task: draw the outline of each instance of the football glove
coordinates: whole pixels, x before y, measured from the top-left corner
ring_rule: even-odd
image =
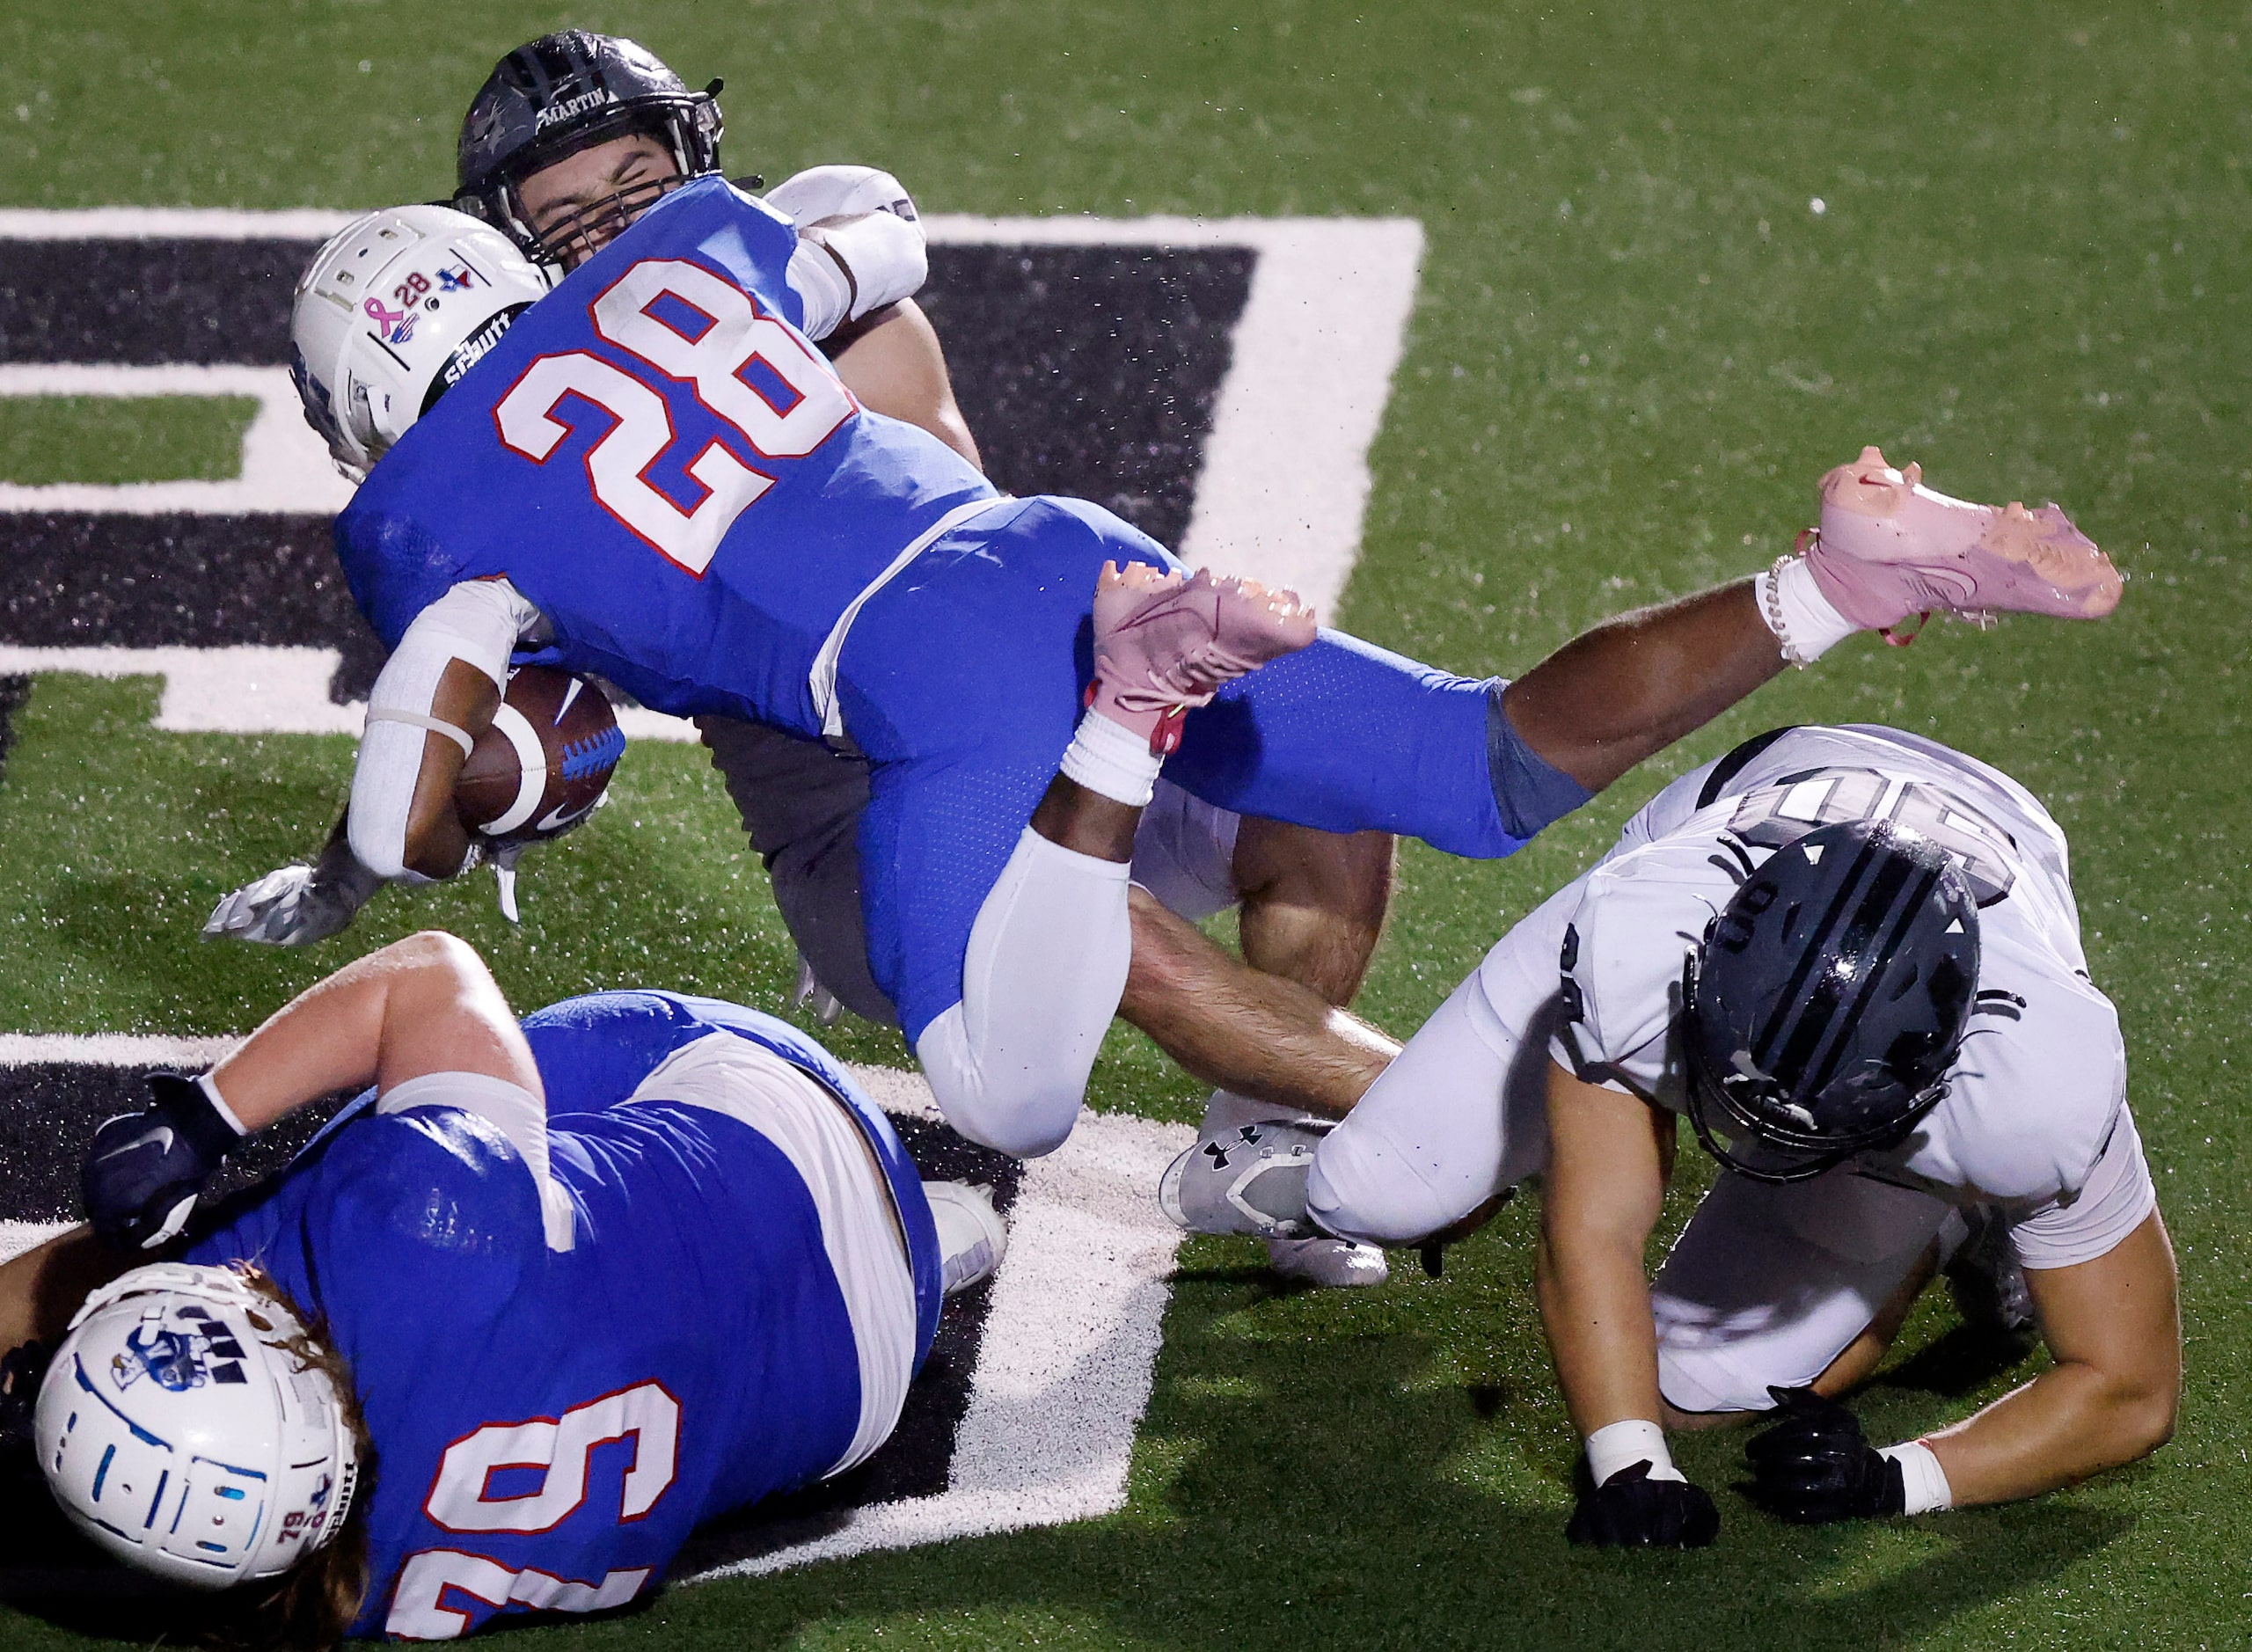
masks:
[[[1746,1443],[1745,1454],[1754,1477],[1746,1495],[1773,1515],[1797,1524],[1902,1515],[1906,1504],[1902,1466],[1868,1444],[1856,1414],[1844,1404],[1816,1395],[1810,1388],[1770,1388],[1779,1407],[1777,1420]]]
[[[1685,1480],[1650,1479],[1651,1462],[1641,1459],[1612,1473],[1601,1487],[1594,1486],[1582,1460],[1580,1497],[1565,1532],[1568,1542],[1578,1546],[1697,1548],[1711,1545],[1717,1535],[1720,1522],[1715,1506],[1705,1490]]]
[[[152,1074],[148,1081],[154,1100],[143,1112],[116,1115],[104,1122],[96,1131],[81,1177],[86,1215],[103,1242],[119,1249],[153,1249],[175,1237],[186,1224],[200,1193],[242,1137],[232,1122],[222,1115],[195,1080],[168,1074]]]
[[[348,926],[358,911],[383,886],[383,880],[352,856],[347,843],[333,841],[314,865],[294,864],[282,867],[224,896],[216,905],[201,932],[206,940],[224,936],[250,943],[302,947],[331,937]]]

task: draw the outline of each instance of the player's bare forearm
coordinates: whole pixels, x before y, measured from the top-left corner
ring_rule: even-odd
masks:
[[[545,1094],[528,1046],[490,972],[472,948],[442,932],[423,932],[367,955],[311,987],[282,1008],[213,1070],[212,1078],[229,1107],[248,1131],[261,1129],[315,1098],[375,1083],[385,1088],[432,1071],[470,1071],[504,1078],[535,1093]]]
[[[1397,1042],[1327,1000],[1314,988],[1234,958],[1141,888],[1129,890],[1134,953],[1120,1012],[1198,1081],[1262,1100],[1341,1118],[1399,1051]]]
[[[1616,617],[1577,636],[1508,686],[1502,698],[1504,710],[1520,736],[1544,759],[1591,790],[1600,790],[1641,762],[1727,710],[1780,672],[1784,663],[1776,639],[1761,617],[1751,581],[1744,580],[1674,602]]]
[[[921,427],[982,471],[982,458],[974,438],[958,406],[940,342],[928,318],[911,298],[869,312],[856,337],[833,357],[832,367],[865,408]]]
[[[1536,1261],[1536,1290],[1552,1355],[1573,1422],[1583,1436],[1618,1421],[1661,1418],[1656,1340],[1644,1265],[1644,1250],[1660,1210],[1669,1165],[1661,1130],[1670,1135],[1672,1122],[1636,1098],[1582,1082],[1552,1064],[1547,1080],[1552,1155],[1545,1185],[1543,1225]]]
[[[2177,1278],[2171,1246],[2161,1219],[2155,1211],[2109,1254],[2093,1261],[2056,1269],[2027,1269],[2027,1283],[2056,1363],[2049,1371],[1967,1420],[1925,1441],[1940,1459],[1956,1506],[2007,1502],[2057,1488],[2147,1455],[2171,1437],[2178,1406],[2182,1368]]]
[[[405,865],[427,877],[444,879],[459,872],[467,855],[470,839],[455,807],[455,790],[467,754],[446,735],[426,734],[422,760],[408,817]],[[458,658],[448,664],[432,703],[431,717],[462,729],[472,741],[490,727],[501,702],[501,691],[486,674]]]

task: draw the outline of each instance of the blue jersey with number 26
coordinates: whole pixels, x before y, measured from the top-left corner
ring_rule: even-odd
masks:
[[[197,1263],[257,1260],[298,1304],[321,1316],[351,1369],[377,1458],[365,1510],[371,1581],[355,1634],[450,1639],[508,1611],[591,1612],[623,1604],[654,1584],[698,1522],[819,1477],[845,1453],[859,1421],[857,1345],[810,1193],[783,1152],[748,1125],[714,1110],[650,1099],[618,1106],[673,1049],[720,1032],[745,1038],[821,1078],[863,1119],[910,1241],[921,1353],[928,1353],[940,1305],[935,1232],[911,1165],[881,1115],[794,1029],[735,1006],[661,993],[631,991],[568,1000],[524,1021],[548,1089],[551,1166],[574,1207],[574,1247],[551,1251],[533,1180],[509,1139],[472,1112],[430,1105],[385,1116],[358,1107],[187,1253]]]
[[[803,308],[784,277],[798,240],[791,220],[714,176],[672,194],[532,308],[383,458],[336,525],[337,546],[356,601],[390,647],[421,610],[458,581],[504,575],[548,618],[560,664],[607,676],[646,705],[682,716],[716,712],[820,734],[806,680],[816,654],[843,610],[912,541],[952,508],[995,493],[976,469],[920,428],[863,411],[797,326]]]

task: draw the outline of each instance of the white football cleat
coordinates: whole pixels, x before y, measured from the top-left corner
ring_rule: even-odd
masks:
[[[925,1181],[922,1184],[936,1227],[942,1259],[942,1293],[951,1297],[984,1282],[997,1271],[1005,1254],[1008,1241],[1005,1223],[994,1207],[991,1187],[958,1181]]]
[[[1383,1285],[1389,1278],[1389,1264],[1383,1250],[1376,1246],[1326,1237],[1292,1239],[1272,1239],[1267,1242],[1270,1265],[1278,1276],[1323,1288],[1356,1288]]]

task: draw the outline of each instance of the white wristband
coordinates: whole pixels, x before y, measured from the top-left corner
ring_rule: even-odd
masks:
[[[212,1072],[207,1071],[197,1078],[196,1083],[220,1118],[239,1137],[248,1135],[247,1129],[221,1095]]]
[[[1149,804],[1164,759],[1150,750],[1148,738],[1092,710],[1084,714],[1060,764],[1061,774],[1087,789],[1129,806],[1141,807]]]
[[[1685,1481],[1685,1477],[1672,1463],[1661,1425],[1654,1422],[1630,1419],[1606,1425],[1585,1437],[1585,1448],[1591,1480],[1599,1488],[1614,1474],[1639,1461],[1649,1461],[1649,1480]]]
[[[1905,1514],[1914,1515],[1952,1509],[1952,1492],[1945,1473],[1935,1454],[1921,1441],[1912,1441],[1883,1448],[1879,1454],[1901,1465],[1905,1495]]]

